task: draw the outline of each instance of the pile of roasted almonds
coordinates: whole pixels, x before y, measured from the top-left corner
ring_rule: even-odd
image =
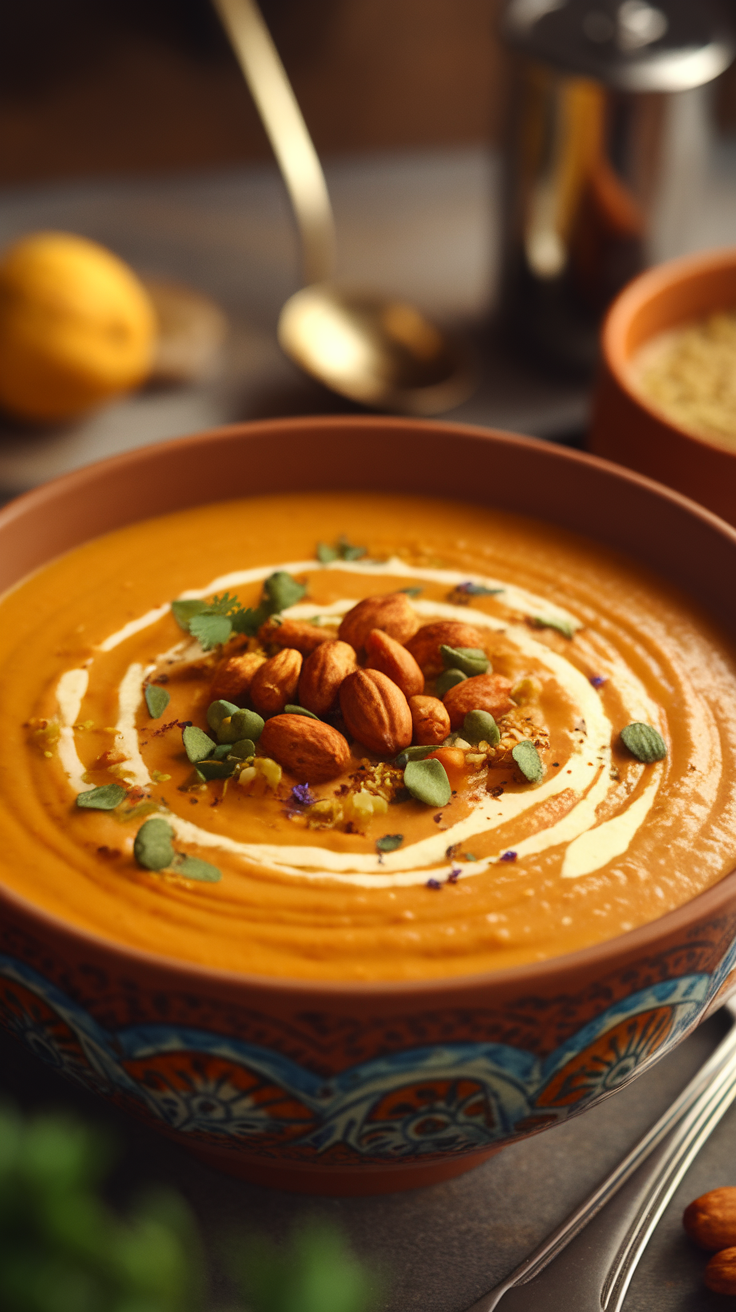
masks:
[[[713,1254],[706,1267],[705,1282],[708,1289],[717,1293],[736,1295],[736,1187],[721,1187],[710,1191],[693,1201],[686,1209],[683,1216],[683,1225],[690,1238],[700,1247]]]

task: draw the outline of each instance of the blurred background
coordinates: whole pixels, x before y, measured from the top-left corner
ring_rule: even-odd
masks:
[[[81,234],[107,246],[145,277],[173,281],[207,297],[227,317],[227,338],[187,378],[155,377],[152,385],[74,421],[34,427],[8,416],[0,422],[0,493],[10,495],[79,464],[135,445],[235,420],[293,413],[355,410],[355,405],[308,378],[281,354],[274,335],[280,307],[300,285],[300,251],[292,213],[270,146],[228,40],[209,0],[70,0],[63,8],[48,0],[0,7],[0,248],[36,230],[54,229]],[[513,54],[498,30],[504,5],[490,0],[263,0],[264,13],[325,168],[336,219],[339,278],[409,300],[444,326],[459,327],[472,341],[478,363],[478,385],[472,396],[449,413],[454,418],[581,444],[587,419],[592,359],[558,359],[541,343],[518,343],[512,315],[499,316],[499,300],[509,273],[508,194],[516,183],[507,165],[519,116]],[[679,124],[678,188],[666,196],[648,259],[731,242],[736,225],[736,73],[730,67],[700,90],[682,93],[692,103]],[[522,15],[538,16],[563,7],[555,0],[519,0]],[[720,9],[736,17],[734,0]]]

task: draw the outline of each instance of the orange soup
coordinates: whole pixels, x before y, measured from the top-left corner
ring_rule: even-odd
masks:
[[[0,605],[0,691],[4,734],[0,880],[39,907],[106,938],[183,960],[260,975],[351,981],[410,979],[456,975],[539,960],[611,938],[677,907],[722,878],[736,863],[736,663],[730,646],[687,599],[622,557],[555,527],[473,506],[403,496],[326,494],[229,501],[144,522],[91,542],[48,565],[5,596]]]

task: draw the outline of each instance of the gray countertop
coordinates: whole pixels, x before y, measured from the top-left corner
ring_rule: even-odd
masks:
[[[8,1038],[0,1038],[1,1084],[25,1105],[63,1104],[113,1125],[124,1147],[119,1188],[143,1178],[167,1179],[191,1200],[215,1262],[218,1235],[262,1227],[279,1236],[305,1211],[338,1218],[359,1252],[378,1257],[393,1277],[387,1312],[461,1312],[521,1259],[609,1169],[662,1110],[718,1039],[716,1018],[640,1079],[589,1114],[506,1150],[475,1171],[445,1185],[381,1198],[317,1200],[259,1188],[214,1174],[168,1142],[64,1083]],[[279,307],[298,284],[296,243],[286,202],[274,168],[261,167],[186,177],[102,181],[0,191],[0,246],[25,230],[53,227],[80,232],[108,244],[141,270],[183,280],[218,299],[230,317],[233,331],[218,376],[192,387],[148,391],[106,409],[84,423],[39,434],[0,429],[0,494],[10,495],[94,459],[149,442],[240,419],[286,414],[335,412],[349,407],[298,374],[279,352],[273,332]],[[442,320],[472,327],[486,319],[494,297],[498,169],[481,149],[336,162],[327,170],[338,222],[343,273],[352,280],[405,295]],[[627,1312],[704,1312],[724,1304],[700,1285],[705,1258],[684,1240],[678,1219],[685,1201],[716,1185],[736,1184],[736,1111],[730,1112],[698,1160],[670,1207],[635,1278],[626,1304]],[[583,429],[588,405],[585,387],[539,376],[507,355],[496,335],[480,332],[477,336],[482,379],[477,395],[453,412],[452,419],[513,429],[558,440]],[[693,247],[729,243],[736,228],[736,150],[722,146],[702,197]],[[225,1305],[228,1291],[216,1276],[212,1305]]]

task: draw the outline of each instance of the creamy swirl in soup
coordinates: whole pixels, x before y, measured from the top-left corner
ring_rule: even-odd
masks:
[[[691,899],[730,871],[735,862],[736,666],[731,648],[689,601],[632,563],[561,529],[473,506],[404,497],[324,494],[231,501],[145,522],[98,539],[52,563],[5,596],[0,607],[0,691],[4,734],[0,877],[9,888],[58,916],[117,941],[190,961],[262,975],[341,980],[409,979],[462,974],[547,958],[618,935]],[[380,637],[361,640],[355,619],[365,598],[388,598],[370,610]],[[273,576],[290,581],[273,601]],[[340,668],[327,693],[325,672]]]

